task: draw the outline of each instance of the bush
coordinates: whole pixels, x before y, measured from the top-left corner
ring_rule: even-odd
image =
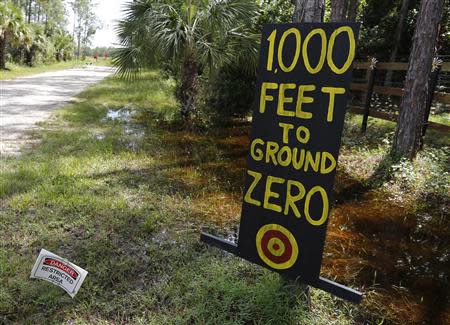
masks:
[[[201,78],[200,98],[196,115],[196,120],[203,124],[207,124],[207,122],[222,122],[230,118],[237,117],[244,117],[248,115],[252,109],[255,100],[256,80],[256,64],[254,67],[248,62],[239,59],[221,68],[212,75],[206,73]],[[290,0],[263,0],[260,4],[260,14],[254,19],[252,29],[254,34],[259,34],[264,23],[278,23],[291,21],[294,6]]]
[[[244,68],[237,66],[227,66],[220,69],[217,74],[202,82],[200,110],[209,115],[222,120],[232,117],[244,117],[251,111],[255,96],[256,75],[250,72],[246,72]]]

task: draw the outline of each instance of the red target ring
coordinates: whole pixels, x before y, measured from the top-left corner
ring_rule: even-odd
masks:
[[[261,247],[264,254],[268,259],[277,264],[285,263],[291,258],[292,254],[292,246],[287,236],[281,232],[277,230],[270,230],[265,232],[261,240]],[[278,244],[274,244],[271,246],[269,246],[269,242],[271,238],[276,238],[280,240],[284,245],[284,250],[281,255],[277,256],[272,253],[273,250],[278,251],[283,248]]]
[[[256,246],[259,257],[269,266],[275,269],[286,269],[291,267],[297,261],[298,253],[298,246],[295,238],[291,232],[279,224],[268,224],[261,227],[257,233],[256,238]]]

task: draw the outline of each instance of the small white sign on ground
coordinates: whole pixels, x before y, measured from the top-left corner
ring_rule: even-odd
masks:
[[[87,271],[68,261],[44,249],[42,249],[36,261],[31,273],[31,278],[42,279],[52,283],[64,289],[72,298],[76,295],[88,273]]]

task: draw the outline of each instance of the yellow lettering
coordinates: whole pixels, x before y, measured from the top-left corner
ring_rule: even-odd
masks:
[[[285,92],[286,89],[295,89],[296,85],[292,83],[281,83],[279,89],[279,96],[277,108],[277,115],[282,116],[291,116],[289,117],[295,116],[295,113],[291,111],[286,111],[284,107],[285,102],[286,103],[293,103],[293,98],[291,97],[286,97]]]
[[[329,102],[327,116],[327,122],[331,122],[333,121],[335,100],[335,95],[338,94],[345,94],[345,88],[335,87],[322,87],[321,90],[324,93],[328,93],[329,95]]]
[[[310,137],[310,133],[309,129],[304,126],[301,126],[297,128],[296,133],[297,140],[301,143],[305,144],[309,141]]]
[[[305,150],[303,149],[294,148],[293,151],[293,157],[292,162],[293,166],[296,170],[300,170],[302,167],[304,163],[305,157]],[[299,157],[298,155],[299,152]]]
[[[273,164],[276,166],[277,164],[276,156],[275,156],[279,149],[279,147],[278,143],[270,141],[267,142],[266,157],[266,163],[269,163],[271,158]]]
[[[272,203],[269,202],[270,198],[278,198],[280,197],[279,193],[275,192],[272,192],[271,189],[272,183],[281,184],[282,184],[286,181],[284,179],[272,176],[268,176],[267,178],[264,197],[264,202],[263,207],[266,209],[272,210],[277,212],[281,212],[282,211],[282,207],[276,204]]]
[[[250,204],[257,206],[261,206],[261,202],[252,198],[251,195],[255,188],[258,183],[262,177],[262,174],[260,173],[249,170],[246,172],[251,176],[253,177],[253,180],[246,193],[244,197],[244,201]]]
[[[335,30],[330,37],[327,54],[327,58],[328,64],[332,71],[338,74],[342,74],[346,72],[350,68],[355,56],[355,43],[356,43],[354,34],[352,29],[348,26],[342,26]],[[338,35],[343,32],[346,32],[348,36],[349,40],[349,50],[346,62],[344,64],[340,69],[334,64],[333,57],[333,51],[335,42]]]
[[[264,141],[261,139],[257,138],[252,141],[250,151],[251,156],[255,161],[259,161],[263,159],[264,154],[262,150],[258,148],[256,150],[255,147],[257,145],[264,145]]]
[[[270,71],[272,70],[273,62],[274,50],[276,34],[277,30],[273,30],[268,39],[269,43],[268,59],[267,64],[267,70]]]
[[[294,125],[286,123],[279,122],[278,126],[279,125],[282,129],[283,127],[283,143],[288,144],[289,136],[289,131],[294,128]]]
[[[314,160],[312,154],[310,151],[307,151],[306,153],[306,157],[304,167],[304,171],[307,172],[309,168],[310,165],[314,171],[317,172],[319,171],[320,159],[320,152],[316,152]]]
[[[322,152],[321,157],[320,173],[322,174],[326,174],[332,172],[336,167],[336,161],[334,157],[331,153],[327,152]],[[327,159],[330,163],[330,164],[327,168],[326,165]]]
[[[321,187],[319,186],[315,186],[307,193],[305,201],[305,206],[304,210],[305,216],[307,220],[311,225],[315,226],[319,226],[323,224],[326,220],[328,216],[329,207],[329,203],[327,194],[325,190]],[[317,192],[319,192],[322,198],[322,202],[323,206],[322,210],[322,214],[319,220],[316,220],[311,217],[310,212],[310,203],[312,196]]]
[[[304,197],[306,192],[304,187],[303,184],[297,181],[292,180],[288,180],[287,185],[287,191],[285,204],[284,213],[287,216],[289,212],[289,208],[291,208],[297,218],[300,218],[301,215],[295,203],[296,202],[300,200]],[[298,194],[294,195],[292,193],[292,188],[295,187],[298,189]]]
[[[292,154],[291,149],[287,146],[282,146],[277,156],[279,164],[284,167],[290,166],[289,165],[290,163],[292,158]],[[285,159],[283,159],[283,154],[285,154]]]
[[[266,106],[266,101],[273,101],[274,99],[274,97],[270,95],[267,95],[267,89],[278,89],[278,84],[276,83],[263,82],[261,88],[260,105],[259,112],[264,114]]]
[[[295,67],[298,61],[299,55],[300,55],[301,39],[300,31],[296,28],[290,28],[284,32],[280,40],[278,48],[278,63],[283,72],[291,72]],[[284,43],[286,39],[290,34],[294,34],[296,40],[296,44],[294,56],[292,63],[287,67],[285,65],[283,61],[283,53]]]
[[[306,68],[309,73],[314,74],[318,73],[323,67],[326,58],[327,48],[327,43],[326,34],[323,29],[318,28],[311,31],[306,37],[303,44],[302,53],[304,63]],[[321,38],[321,49],[319,61],[315,68],[311,67],[308,54],[308,45],[311,38],[316,35],[319,35]]]
[[[300,85],[298,91],[298,95],[296,109],[296,116],[300,118],[307,119],[311,119],[312,117],[312,113],[310,112],[306,112],[302,111],[302,105],[304,104],[313,103],[314,99],[311,97],[305,96],[304,93],[308,91],[313,91],[317,88],[313,85]]]

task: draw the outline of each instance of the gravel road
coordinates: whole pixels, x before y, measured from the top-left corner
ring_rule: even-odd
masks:
[[[107,67],[88,66],[77,68],[39,74],[32,76],[0,81],[0,155],[2,156],[19,154],[21,146],[27,141],[26,131],[36,127],[36,122],[42,121],[46,119],[51,115],[52,111],[63,106],[73,99],[74,96],[89,86],[100,81],[114,72],[112,68]]]

